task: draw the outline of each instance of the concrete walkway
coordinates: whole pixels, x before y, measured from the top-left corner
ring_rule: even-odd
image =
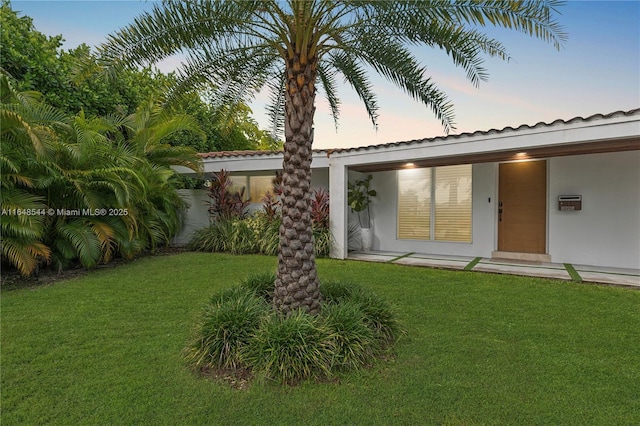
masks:
[[[539,277],[584,282],[600,283],[640,288],[640,270],[633,269],[610,268],[582,265],[576,265],[553,263],[517,261],[498,259],[443,255],[435,255],[416,253],[406,253],[375,251],[368,252],[350,252],[347,259],[374,262],[384,262],[398,264],[458,270],[465,270]]]

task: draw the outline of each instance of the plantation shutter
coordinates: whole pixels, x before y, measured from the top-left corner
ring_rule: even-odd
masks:
[[[406,239],[429,240],[431,223],[430,219],[431,205],[431,168],[422,168],[418,169],[402,170],[398,171],[398,239]]]
[[[435,171],[435,241],[472,242],[472,165],[456,165],[454,166],[438,167]]]

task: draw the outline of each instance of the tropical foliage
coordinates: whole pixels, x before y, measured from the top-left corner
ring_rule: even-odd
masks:
[[[179,71],[174,96],[188,88],[217,82],[219,95],[229,100],[248,99],[266,85],[273,99],[269,110],[275,129],[284,129],[285,140],[284,149],[282,209],[283,223],[280,233],[280,247],[274,306],[285,313],[302,307],[313,314],[320,310],[320,296],[313,249],[313,234],[311,217],[310,174],[316,89],[322,88],[336,121],[339,114],[338,80],[341,76],[356,92],[364,104],[373,125],[377,125],[378,105],[367,71],[372,70],[394,83],[410,96],[432,110],[447,132],[455,126],[451,105],[413,53],[413,46],[425,46],[444,50],[458,66],[463,67],[473,85],[488,77],[482,65],[484,54],[508,60],[509,56],[502,44],[481,31],[482,27],[489,25],[513,29],[560,46],[565,38],[554,16],[559,2],[554,0],[517,2],[505,0],[458,1],[450,0],[414,1],[333,1],[324,0],[248,1],[202,1],[165,1],[113,36],[101,48],[101,61],[111,73],[152,63],[178,52],[186,54],[185,66]]]
[[[349,206],[353,212],[357,212],[359,223],[362,228],[370,228],[371,220],[370,207],[371,201],[371,197],[375,197],[377,194],[376,190],[370,189],[370,183],[372,179],[372,175],[368,175],[366,178],[358,180],[354,182],[348,182],[348,195],[347,200]],[[366,220],[363,225],[361,213],[366,210]]]
[[[242,187],[238,190],[233,190],[233,183],[228,172],[224,170],[219,170],[221,171],[212,173],[208,194],[210,201],[208,201],[209,206],[208,210],[212,220],[223,221],[228,221],[234,219],[241,219],[246,217],[248,207],[250,203],[245,196],[245,188]]]
[[[279,247],[279,232],[282,221],[281,216],[271,219],[262,212],[258,212],[253,215],[244,219],[236,219],[215,221],[207,227],[197,230],[193,235],[186,249],[194,251],[217,252],[226,252],[236,254],[254,254],[277,255]],[[328,228],[317,226],[313,229],[315,251],[318,257],[325,257],[329,255],[334,241],[333,236]]]
[[[180,228],[180,211],[185,206],[175,189],[176,174],[169,166],[180,165],[199,171],[200,163],[192,149],[168,146],[162,140],[178,131],[201,132],[190,117],[169,115],[157,105],[147,104],[128,116],[88,117],[83,112],[70,116],[42,102],[39,93],[17,91],[12,80],[4,74],[0,76],[2,99],[0,107],[2,150],[0,157],[2,191],[0,197],[2,216],[2,261],[7,261],[25,275],[33,273],[41,265],[52,264],[58,269],[76,261],[86,267],[92,267],[118,256],[130,257],[144,250],[168,244]]]
[[[9,1],[3,0],[0,6],[0,68],[13,77],[17,91],[37,91],[42,93],[46,103],[72,116],[82,110],[88,116],[125,115],[134,113],[140,105],[163,96],[175,79],[173,74],[166,75],[156,69],[149,67],[130,69],[123,72],[116,79],[109,81],[95,71],[98,66],[96,56],[86,44],[67,50],[62,49],[64,38],[60,35],[49,37],[34,28],[32,19],[13,10]],[[191,92],[179,102],[173,103],[172,108],[175,114],[187,114],[195,120],[207,135],[203,139],[200,134],[186,131],[176,132],[164,140],[170,145],[191,147],[199,152],[258,149],[272,150],[281,148],[282,143],[266,131],[261,129],[251,115],[251,109],[243,102],[227,103],[219,102],[212,94]]]
[[[187,248],[194,251],[225,252],[236,254],[256,254],[277,255],[279,246],[279,234],[282,223],[281,204],[279,197],[279,173],[274,179],[274,196],[269,191],[263,198],[263,209],[248,215],[249,201],[245,200],[244,187],[234,190],[230,173],[223,170],[212,174],[209,189],[209,211],[211,218],[211,225],[195,232]],[[333,239],[329,226],[329,193],[325,188],[313,189],[312,217],[315,251],[318,256],[328,256],[333,244]]]

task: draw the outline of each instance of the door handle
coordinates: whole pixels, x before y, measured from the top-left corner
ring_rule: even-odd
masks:
[[[503,207],[503,203],[500,200],[499,205],[498,213],[499,217],[499,222],[503,221],[502,220],[502,216],[503,210],[502,205]]]

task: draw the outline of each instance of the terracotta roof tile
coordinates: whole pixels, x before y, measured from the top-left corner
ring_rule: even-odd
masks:
[[[616,116],[625,116],[640,115],[640,108],[627,111],[617,111],[607,114],[595,114],[584,118],[579,116],[566,120],[558,119],[549,123],[539,122],[534,125],[523,124],[515,128],[508,126],[501,129],[492,129],[484,131],[467,132],[458,134],[428,138],[357,147],[347,148],[341,148],[320,150],[314,149],[313,153],[325,153],[329,155],[332,153],[353,152],[384,148],[426,143],[438,141],[452,141],[468,137],[495,134],[500,134],[512,131],[519,131],[527,129],[533,129],[552,126],[562,124],[568,124],[582,122],[587,122],[599,119],[610,118]],[[203,153],[197,154],[204,159],[211,158],[234,157],[252,157],[272,155],[280,155],[284,151],[227,151]]]

